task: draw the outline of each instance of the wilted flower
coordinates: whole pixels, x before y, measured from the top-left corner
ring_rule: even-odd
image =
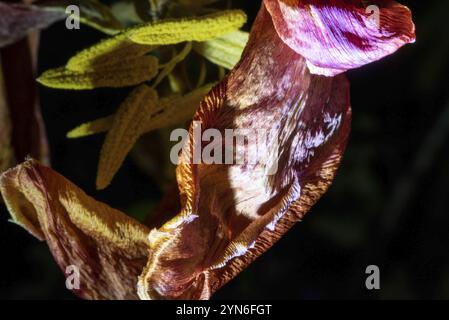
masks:
[[[222,132],[228,129],[265,129],[269,134],[262,148],[254,149],[251,144],[246,144],[246,151],[259,161],[240,164],[195,164],[192,160],[196,147],[206,148],[209,144],[196,140],[192,127],[177,170],[181,209],[177,215],[162,205],[161,210],[166,224],[143,226],[122,213],[92,199],[60,175],[32,160],[4,174],[1,179],[1,190],[14,220],[40,239],[46,240],[62,270],[69,265],[81,266],[81,289],[74,291],[83,298],[206,299],[269,248],[290,228],[303,217],[329,187],[340,163],[350,130],[351,112],[348,81],[341,73],[379,59],[394,52],[401,46],[414,40],[414,28],[409,10],[391,1],[376,1],[380,10],[380,23],[377,27],[367,14],[361,1],[345,0],[337,1],[265,0],[254,24],[247,46],[239,63],[224,80],[213,88],[202,101],[193,120],[202,123],[202,131],[212,128]],[[274,175],[268,173],[274,164],[279,166]]]

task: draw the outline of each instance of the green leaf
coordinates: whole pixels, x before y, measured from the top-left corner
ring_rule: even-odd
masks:
[[[249,37],[248,33],[241,31],[234,31],[223,36],[203,42],[195,43],[194,46],[194,50],[211,62],[227,69],[233,69],[240,59]]]

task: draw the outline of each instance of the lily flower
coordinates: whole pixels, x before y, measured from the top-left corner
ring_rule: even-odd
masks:
[[[80,297],[90,299],[207,299],[269,248],[297,222],[301,220],[331,185],[342,158],[350,131],[351,111],[348,82],[343,72],[380,59],[414,40],[414,27],[409,9],[391,1],[373,1],[379,8],[379,24],[375,27],[361,1],[345,0],[320,1],[286,0],[265,0],[253,26],[247,46],[240,61],[224,80],[214,87],[202,101],[194,117],[189,136],[181,154],[177,174],[181,211],[173,215],[172,202],[160,208],[165,223],[144,225],[90,197],[59,174],[31,160],[3,174],[0,181],[1,191],[14,221],[48,244],[62,271],[72,264],[80,268],[80,289],[73,289]],[[197,140],[195,123],[201,123],[201,133],[212,128],[222,133],[228,130],[262,130],[268,133],[261,144],[246,143],[243,151],[249,156],[242,162],[230,164],[196,163],[193,159],[197,148],[205,149],[213,144]]]

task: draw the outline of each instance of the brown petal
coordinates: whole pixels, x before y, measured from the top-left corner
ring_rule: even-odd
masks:
[[[11,144],[11,133],[12,129],[11,127],[9,111],[7,106],[6,93],[4,85],[3,77],[3,73],[1,69],[1,60],[0,62],[0,125],[1,123],[0,130],[0,172],[4,171],[12,165],[14,156]]]
[[[37,65],[39,38],[39,31],[28,33],[28,37],[24,37],[28,32],[46,26],[45,21],[49,24],[55,21],[55,13],[29,5],[33,0],[24,0],[25,4],[10,4],[0,3],[0,68],[4,78],[3,89],[4,106],[7,110],[10,124],[9,144],[11,149],[9,152],[10,162],[0,167],[1,172],[16,163],[24,161],[27,156],[38,159],[45,164],[49,164],[48,153],[48,146],[44,124],[40,111],[39,99],[36,91],[35,72]],[[5,47],[1,46],[11,43]],[[59,14],[60,18],[64,17]]]
[[[22,226],[39,239],[46,241],[62,271],[65,272],[68,266],[77,266],[80,271],[80,290],[73,290],[80,297],[88,299],[135,299],[137,279],[147,260],[148,251],[147,236],[149,232],[147,228],[120,212],[92,199],[81,190],[57,173],[33,160],[29,160],[21,165],[4,173],[0,179],[0,189],[14,222]]]
[[[415,29],[409,9],[392,0],[380,0],[366,1],[352,0],[263,0],[272,17],[276,30],[285,43],[307,60],[308,66],[312,73],[330,76],[339,74],[348,70],[357,68],[382,58],[393,53],[404,45],[415,41]]]
[[[2,70],[4,78],[4,95],[6,107],[7,107],[11,124],[11,143],[14,153],[14,157],[17,162],[23,162],[28,155],[38,159],[46,164],[49,163],[48,154],[48,146],[44,123],[41,115],[39,99],[37,94],[33,61],[38,58],[33,56],[28,39],[23,39],[0,50],[0,67]]]
[[[159,229],[150,233],[151,251],[149,262],[139,282],[139,297],[149,299],[206,299],[269,248],[295,223],[300,220],[328,188],[340,163],[350,129],[351,114],[348,82],[344,76],[329,78],[309,74],[304,59],[291,49],[278,37],[269,14],[263,6],[254,25],[248,45],[239,64],[224,81],[213,89],[201,104],[194,120],[202,122],[202,132],[210,128],[218,129],[223,135],[225,129],[266,130],[269,134],[255,144],[246,144],[244,149],[249,155],[242,164],[227,165],[213,164],[193,164],[193,155],[199,142],[192,126],[189,140],[183,154],[177,173],[183,209],[180,214]],[[280,164],[274,175],[270,175],[270,170],[276,167],[277,160]]]

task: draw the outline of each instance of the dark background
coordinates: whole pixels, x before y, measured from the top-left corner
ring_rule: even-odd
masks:
[[[449,298],[449,122],[449,2],[439,0],[427,1],[401,1],[412,9],[417,27],[417,44],[407,46],[394,55],[381,61],[348,73],[352,85],[353,131],[342,166],[331,189],[311,211],[305,221],[296,225],[281,241],[215,295],[216,299],[435,299]],[[106,192],[95,192],[94,183],[99,152],[104,136],[70,141],[65,138],[66,132],[78,124],[113,112],[130,90],[98,90],[87,92],[72,92],[40,88],[41,103],[48,133],[53,167],[97,199],[128,212],[133,212],[152,207],[161,196],[160,189],[129,159]],[[8,216],[4,206],[0,204],[0,299],[76,299],[65,289],[63,276],[57,267],[45,243],[39,243],[22,229],[7,222]],[[67,30],[60,22],[42,33],[39,72],[65,64],[73,53],[99,40],[101,35],[85,26],[76,32]],[[381,291],[368,291],[365,287],[366,267],[373,264],[381,269]],[[235,7],[242,7],[253,19],[261,1],[242,1]]]

